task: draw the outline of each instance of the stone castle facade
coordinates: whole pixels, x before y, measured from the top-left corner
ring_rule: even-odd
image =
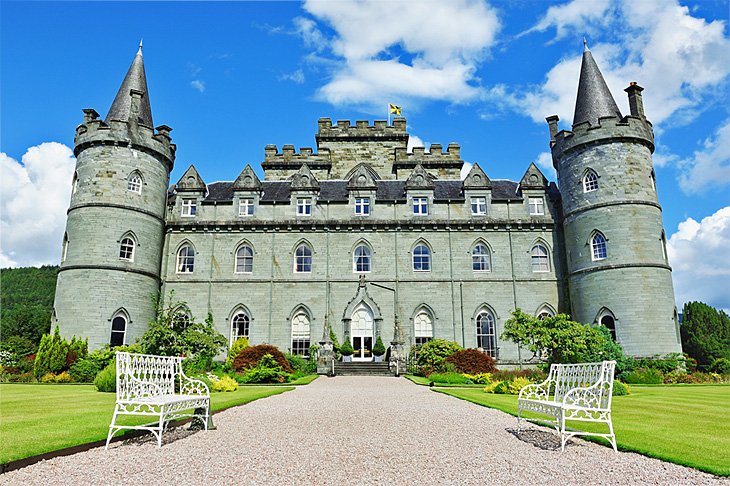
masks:
[[[584,51],[573,129],[558,131],[557,117],[549,117],[550,144],[560,186],[548,181],[533,163],[519,181],[491,179],[477,163],[461,181],[462,161],[458,144],[407,150],[406,120],[337,122],[321,117],[315,138],[317,149],[265,146],[262,181],[248,164],[234,181],[207,184],[192,165],[174,186],[168,184],[176,153],[168,125],[154,128],[140,47],[105,121],[92,109],[84,110],[84,122],[76,129],[75,150],[77,161],[53,314],[64,335],[88,336],[91,347],[133,343],[153,317],[152,296],[160,292],[186,303],[178,309],[179,319],[203,319],[211,312],[216,329],[233,340],[240,336],[302,354],[331,327],[340,339],[351,339],[356,359],[369,360],[376,337],[408,346],[440,337],[489,351],[501,364],[520,363],[531,356],[499,337],[514,308],[539,315],[567,312],[580,322],[606,325],[629,355],[648,356],[681,351],[676,310],[651,157],[654,148],[652,127],[644,115],[640,87],[633,82],[627,89],[632,114],[620,113],[589,50]]]

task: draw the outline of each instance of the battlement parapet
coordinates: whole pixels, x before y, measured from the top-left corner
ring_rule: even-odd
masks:
[[[75,157],[89,146],[102,145],[127,146],[162,158],[168,167],[168,171],[172,169],[175,159],[176,145],[172,143],[170,133],[173,129],[166,125],[161,125],[154,129],[145,125],[113,120],[108,125],[99,118],[99,114],[93,109],[84,109],[84,122],[76,128],[74,140],[74,151]]]
[[[582,146],[617,141],[627,141],[646,145],[653,153],[654,147],[654,136],[651,123],[644,118],[628,115],[619,120],[614,117],[600,117],[598,125],[592,125],[588,122],[580,123],[573,126],[573,130],[562,130],[554,134],[554,138],[551,142],[551,147],[554,154],[563,154],[568,153]]]
[[[325,170],[329,170],[332,164],[331,159],[331,155],[329,149],[322,149],[317,153],[313,153],[313,149],[309,147],[304,147],[300,148],[298,153],[293,145],[288,144],[283,146],[281,152],[279,152],[276,145],[271,144],[264,146],[265,158],[261,165],[264,170],[279,169],[299,169],[304,163],[312,169]]]
[[[368,140],[398,140],[405,141],[408,137],[406,130],[406,118],[398,117],[393,120],[391,125],[388,125],[386,120],[375,120],[372,125],[366,120],[356,120],[354,127],[349,120],[338,120],[334,126],[330,118],[320,118],[318,121],[318,132],[315,137],[318,143],[322,141]]]
[[[439,166],[461,164],[463,163],[460,157],[460,146],[456,143],[449,143],[444,152],[442,145],[434,143],[430,145],[429,152],[425,152],[425,147],[414,147],[411,153],[407,152],[407,148],[395,148],[395,166],[408,165],[414,165],[419,163],[425,167],[431,165],[435,165]]]

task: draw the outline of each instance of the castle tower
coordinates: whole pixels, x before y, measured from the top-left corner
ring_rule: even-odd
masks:
[[[622,116],[590,51],[586,46],[583,56],[572,131],[558,131],[558,116],[547,117],[550,130],[552,155],[562,196],[563,217],[572,317],[579,322],[601,324],[609,328],[627,354],[649,356],[681,351],[670,265],[667,260],[661,210],[657,197],[652,159],[654,145],[652,125],[644,115],[640,86],[633,82],[627,89],[631,114]]]
[[[152,119],[141,45],[124,79],[105,120],[101,120],[94,109],[85,109],[83,123],[76,129],[74,153],[77,159],[54,305],[54,326],[57,322],[64,336],[88,336],[90,348],[95,349],[107,344],[129,344],[143,333],[154,316],[152,298],[160,289],[160,270],[164,231],[164,222],[169,175],[174,163],[175,147],[169,135],[171,128],[163,125],[153,129]]]

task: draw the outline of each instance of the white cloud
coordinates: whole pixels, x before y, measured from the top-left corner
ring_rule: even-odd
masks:
[[[303,7],[321,22],[328,23],[336,34],[328,39],[317,26],[299,19],[296,26],[307,44],[320,50],[323,43],[337,61],[332,73],[332,79],[317,92],[321,98],[335,105],[352,105],[379,106],[385,102],[412,103],[421,99],[463,102],[474,98],[480,92],[475,73],[478,63],[495,41],[500,24],[495,12],[484,0],[454,0],[447,2],[384,2],[377,0],[346,0],[335,2],[323,0],[308,0]]]
[[[542,32],[551,27],[555,27],[556,31],[556,36],[554,40],[562,39],[567,35],[576,31],[589,32],[592,24],[597,23],[602,23],[606,21],[606,12],[609,8],[610,4],[610,0],[592,0],[588,1],[574,1],[564,4],[551,6],[537,24],[527,31],[519,35],[521,36],[527,33],[537,31]]]
[[[191,80],[190,86],[202,93],[206,90],[206,86],[204,81],[196,79],[192,81]]]
[[[295,71],[290,73],[284,73],[277,77],[278,81],[291,81],[297,84],[303,84],[306,79],[303,70],[299,69]]]
[[[460,177],[462,181],[466,178],[473,167],[474,164],[465,161],[460,171]]]
[[[407,150],[408,154],[413,152],[413,147],[425,147],[426,145],[421,138],[415,135],[409,134],[409,137],[407,145]]]
[[[557,174],[553,164],[552,156],[550,152],[541,152],[538,156],[534,162],[541,170],[548,179],[552,181],[557,181]]]
[[[673,268],[673,277],[676,301],[679,307],[689,301],[701,301],[717,308],[730,309],[730,260],[727,255],[727,250],[730,245],[730,205],[699,221],[690,218],[679,224],[678,229],[667,242],[669,261]]]
[[[722,188],[730,184],[730,119],[716,131],[714,138],[705,140],[703,149],[695,152],[690,159],[676,162],[681,171],[679,182],[682,191],[688,194],[700,193],[712,188]]]
[[[617,0],[599,16],[584,15],[591,5],[596,5],[598,11],[603,4],[582,0],[574,0],[559,7],[551,7],[543,18],[532,30],[543,30],[550,26],[556,27],[558,38],[570,30],[581,33],[592,29],[604,38],[616,39],[615,43],[593,45],[591,49],[623,113],[629,112],[626,97],[622,91],[630,81],[636,81],[645,88],[644,99],[647,116],[656,124],[667,121],[679,124],[688,122],[701,111],[703,103],[730,74],[730,65],[727,61],[727,54],[730,50],[730,40],[725,34],[725,21],[708,22],[692,15],[688,8],[680,5],[674,0],[660,2]],[[557,113],[564,122],[570,122],[573,114],[581,55],[578,51],[575,56],[563,59],[548,72],[542,85],[524,94],[511,97],[513,108],[526,111],[534,121],[542,123],[546,115]]]
[[[0,266],[33,266],[45,264],[55,264],[59,262],[67,209],[69,204],[72,180],[75,167],[75,159],[70,148],[62,144],[54,142],[46,142],[28,149],[22,157],[22,164],[4,153],[0,153],[0,233],[2,237],[0,244]]]

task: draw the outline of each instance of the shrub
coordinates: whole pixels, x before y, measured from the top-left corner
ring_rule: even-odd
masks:
[[[351,343],[349,339],[345,339],[344,343],[340,346],[340,353],[344,356],[351,356],[354,352],[354,350]]]
[[[614,396],[626,396],[630,394],[630,386],[618,380],[614,380],[612,394]]]
[[[228,376],[224,376],[222,379],[216,380],[212,382],[212,391],[217,392],[230,392],[238,390],[238,385],[237,381],[232,378]]]
[[[494,393],[499,394],[509,394],[509,388],[510,382],[505,380],[498,383],[497,384],[494,389]]]
[[[29,372],[16,375],[12,375],[8,376],[8,382],[17,383],[29,383],[36,382],[37,380],[33,372]]]
[[[455,342],[442,339],[431,339],[420,347],[417,359],[417,363],[421,368],[439,371],[443,371],[443,362],[451,355],[462,349],[460,345]]]
[[[256,366],[247,370],[241,378],[241,383],[284,383],[288,381],[290,377],[288,373],[284,371],[275,358],[269,354],[265,354],[258,362]]]
[[[272,357],[283,371],[289,373],[293,371],[289,363],[283,353],[274,346],[266,344],[261,344],[243,349],[233,361],[232,368],[238,372],[243,372],[248,369],[258,366],[261,359],[267,354]]]
[[[460,384],[465,384],[472,380],[462,374],[455,372],[447,372],[443,373],[433,373],[428,376],[429,380],[435,383]]]
[[[99,392],[116,392],[116,366],[115,362],[111,362],[103,369],[99,372],[94,380],[94,384]]]
[[[9,336],[0,343],[0,353],[7,352],[10,357],[15,361],[34,352],[37,346],[28,338],[21,336]],[[7,363],[3,362],[1,365],[16,366],[16,363]]]
[[[532,369],[514,370],[497,370],[492,375],[492,380],[497,381],[511,381],[519,377],[527,378],[529,380],[533,383],[540,383],[546,380],[547,374],[544,372],[536,368],[530,368]]]
[[[45,373],[40,379],[40,383],[54,383],[55,381],[56,376],[54,373],[48,372],[49,373]]]
[[[730,358],[730,317],[722,310],[718,311],[712,307],[700,302],[689,302],[684,305],[683,313],[684,318],[680,328],[682,347],[687,354],[696,360],[701,369],[706,370],[718,358]]]
[[[726,358],[716,358],[712,363],[710,368],[712,372],[720,374],[730,374],[730,359]]]
[[[59,328],[57,325],[52,336],[43,334],[34,362],[34,372],[36,377],[40,377],[50,372],[57,373],[67,370],[77,359],[87,356],[87,340],[76,340],[75,335],[72,339],[70,343],[61,337]]]
[[[55,376],[54,381],[56,383],[70,383],[73,381],[71,375],[66,371],[60,373]]]
[[[628,384],[663,384],[663,375],[661,371],[655,369],[639,368],[637,370],[621,374],[620,380]]]
[[[484,393],[495,393],[495,389],[503,382],[500,381],[493,381],[483,388]]]
[[[492,373],[479,373],[477,374],[464,374],[465,377],[471,381],[476,384],[484,384],[486,385],[492,382]]]
[[[74,382],[83,383],[92,383],[97,374],[100,370],[100,368],[96,362],[88,358],[77,360],[68,371]]]
[[[476,349],[462,349],[449,356],[445,361],[454,365],[456,372],[471,374],[490,373],[496,371],[495,364],[493,358],[489,355]]]
[[[508,390],[509,394],[516,395],[520,393],[521,389],[532,383],[529,379],[522,377],[518,377],[511,381],[508,385]]]
[[[380,336],[378,336],[372,350],[373,355],[377,356],[381,356],[385,354],[386,350],[386,349]]]
[[[249,341],[247,337],[242,337],[235,340],[229,349],[226,360],[226,364],[229,366],[232,366],[234,360],[242,350],[249,347]]]

